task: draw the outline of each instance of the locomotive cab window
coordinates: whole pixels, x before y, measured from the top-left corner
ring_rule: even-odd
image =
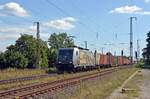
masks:
[[[69,62],[72,61],[73,55],[73,50],[71,49],[67,49],[65,50],[59,50],[58,60],[61,61]]]
[[[78,51],[76,51],[76,56],[78,56]]]

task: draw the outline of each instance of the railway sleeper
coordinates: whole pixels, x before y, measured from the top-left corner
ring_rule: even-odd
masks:
[[[35,90],[35,92],[31,92],[33,91],[27,93],[27,95],[32,95],[33,94],[47,92],[45,91],[51,89],[52,91],[50,92],[58,91],[56,90],[61,89],[67,86],[73,85],[77,83],[80,83],[82,81],[94,78],[98,76],[102,76],[108,74],[109,73],[113,73],[111,72],[115,71],[115,69],[109,69],[111,70],[106,70],[106,71],[99,74],[97,73],[95,73],[90,76],[90,74],[85,76],[86,75],[83,76],[74,78],[76,80],[70,79],[64,80],[62,81],[67,81],[61,84],[61,82],[59,86],[59,81],[57,85],[56,83],[56,86],[52,87],[50,86],[48,89],[48,86],[46,88],[46,85],[49,85],[51,84],[44,84],[45,86],[45,88],[43,88],[41,87],[41,90]],[[36,89],[40,88],[39,86],[38,88],[34,86],[35,87],[31,87]],[[24,88],[23,90],[28,89],[31,89],[29,88]],[[23,91],[21,90],[22,89],[18,90],[18,92],[21,91]],[[68,81],[71,80],[72,80],[74,81]]]

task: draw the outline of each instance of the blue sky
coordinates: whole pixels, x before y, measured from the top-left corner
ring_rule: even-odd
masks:
[[[71,36],[75,36],[77,38],[74,38],[76,45],[84,47],[84,41],[88,41],[88,48],[92,50],[97,49],[100,53],[103,47],[104,52],[111,51],[112,53],[116,52],[119,56],[121,49],[125,50],[125,54],[129,56],[129,17],[132,16],[137,17],[137,21],[134,21],[133,25],[134,39],[134,48],[136,51],[136,42],[138,38],[140,40],[140,44],[141,50],[146,44],[145,40],[146,38],[146,34],[150,29],[150,0],[0,0],[0,51],[4,51],[9,44],[14,44],[16,39],[20,36],[20,33],[24,33],[36,36],[35,35],[36,31],[33,22],[40,21],[40,34],[42,39],[47,41],[48,37],[53,33],[66,32]]]

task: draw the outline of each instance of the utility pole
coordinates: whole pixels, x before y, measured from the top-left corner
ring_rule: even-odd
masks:
[[[87,50],[87,41],[83,41],[85,42],[85,47]]]
[[[38,22],[34,22],[35,25],[36,23],[37,34],[36,32],[37,42],[37,54],[36,52],[37,56],[37,67],[40,68],[40,64],[41,63],[40,59],[41,61],[40,56],[40,43],[39,45],[40,41],[40,31],[39,27],[40,23]]]
[[[139,40],[137,40],[137,61],[139,61],[140,55],[140,49]]]
[[[114,51],[114,56],[116,56],[116,51]]]
[[[121,51],[122,63],[125,61],[123,59],[124,55],[124,51],[122,49]]]
[[[137,18],[135,17],[130,17],[130,63],[133,63],[133,29],[132,22],[133,24],[133,19],[137,20]]]

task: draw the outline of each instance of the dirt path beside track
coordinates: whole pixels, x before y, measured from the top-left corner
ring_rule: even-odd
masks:
[[[150,70],[146,69],[142,69],[140,73],[141,73],[143,77],[142,81],[141,79],[138,80],[136,84],[137,84],[139,88],[138,97],[131,97],[133,98],[130,97],[126,94],[121,93],[122,87],[120,87],[117,89],[108,97],[105,99],[150,99]]]
[[[122,88],[124,88],[127,83],[138,73],[138,70],[132,74],[127,80],[125,80],[123,84],[117,89],[108,97],[105,99],[128,99],[128,96],[127,95],[122,93]]]
[[[150,99],[150,70],[146,69],[145,69],[141,70],[141,71],[144,77],[144,80],[139,84],[140,90],[141,90],[139,94],[139,98],[137,99]]]

